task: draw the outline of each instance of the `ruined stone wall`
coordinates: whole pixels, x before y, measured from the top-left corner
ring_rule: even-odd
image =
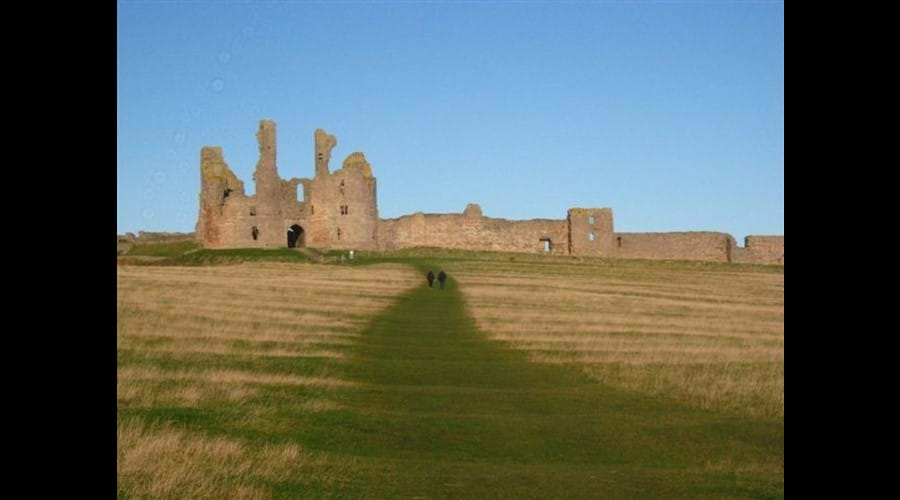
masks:
[[[752,263],[751,257],[744,247],[740,247],[733,244],[730,251],[730,263]]]
[[[220,209],[221,216],[216,224],[217,241],[204,243],[203,246],[209,248],[249,248],[282,247],[286,246],[286,231],[288,226],[284,226],[284,221],[277,219],[273,222],[271,217],[268,218],[269,224],[261,223],[257,206],[256,196],[238,196],[232,195],[227,198]]]
[[[220,227],[222,238],[227,243],[220,248],[252,248],[273,247],[282,240],[274,241],[281,233],[280,228],[275,226],[272,215],[268,217],[269,224],[264,224],[260,222],[257,200],[259,198],[255,195],[248,197],[243,196],[237,197],[228,197],[222,209],[222,220]],[[254,238],[253,228],[256,228],[256,238]]]
[[[308,217],[306,204],[303,199],[298,198],[298,186],[303,183],[303,179],[293,178],[291,180],[281,180],[281,206],[283,215],[285,220],[304,219]]]
[[[756,263],[767,264],[784,264],[784,236],[748,236],[746,239],[746,247],[752,255],[753,259]]]
[[[261,120],[257,134],[259,158],[253,177],[257,193],[246,197],[243,184],[227,166],[220,147],[204,147],[201,151],[201,179],[200,210],[196,227],[196,240],[206,248],[288,247],[288,229],[297,224],[304,230],[300,245],[321,248],[358,249],[393,249],[415,247],[438,247],[458,249],[544,253],[549,245],[550,253],[557,255],[783,264],[784,236],[747,236],[745,247],[739,247],[730,235],[714,232],[615,233],[611,208],[572,208],[564,220],[539,219],[519,221],[484,217],[478,205],[470,204],[462,214],[415,214],[387,220],[378,219],[376,177],[362,152],[349,154],[338,171],[330,172],[329,165],[332,150],[337,144],[337,139],[320,128],[315,131],[315,178],[279,178],[276,159],[276,131],[274,121]],[[298,187],[303,185],[303,198],[298,200]]]
[[[306,241],[307,246],[319,248],[325,248],[329,246],[334,235],[331,231],[331,222],[334,216],[332,212],[338,210],[337,206],[330,202],[328,193],[331,191],[330,178],[314,178],[309,185],[308,218],[309,222],[308,227],[303,226],[307,234]]]
[[[732,249],[732,262],[739,263],[768,264],[784,264],[784,236],[746,236],[744,248],[736,247]]]
[[[306,201],[308,186],[308,179],[303,179],[293,178],[289,180],[282,180],[282,194],[281,205],[284,222],[284,245],[288,245],[288,230],[293,231],[293,226],[298,225],[301,229],[301,236],[295,238],[294,246],[308,246],[306,242],[310,225],[309,205]],[[302,199],[299,197],[298,188],[300,185],[304,186]]]
[[[680,260],[698,260],[722,262],[728,262],[733,240],[731,236],[725,233],[711,232],[662,232],[658,233],[614,233],[615,241],[615,256],[622,258],[659,259]]]
[[[551,239],[551,254],[564,255],[568,253],[567,237],[568,230],[566,221],[541,219],[517,221],[484,217],[478,205],[470,204],[462,214],[429,214],[419,213],[394,219],[380,219],[378,230],[379,248],[386,250],[415,247],[435,247],[491,251],[504,251],[538,253],[544,253],[545,245],[542,239]]]
[[[613,231],[613,216],[611,208],[572,208],[567,211],[569,253],[573,255],[584,256],[607,257],[615,255]]]

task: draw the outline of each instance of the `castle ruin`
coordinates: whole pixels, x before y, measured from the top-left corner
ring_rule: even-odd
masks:
[[[748,236],[741,248],[730,234],[715,232],[614,233],[612,209],[608,208],[570,208],[565,219],[510,220],[485,217],[477,204],[469,204],[461,214],[426,214],[419,212],[393,219],[382,219],[378,217],[376,179],[363,153],[355,151],[345,159],[340,169],[330,172],[329,165],[336,138],[320,129],[315,130],[315,177],[284,180],[279,176],[276,161],[276,127],[274,121],[262,120],[258,128],[259,158],[253,177],[256,189],[254,195],[246,196],[243,184],[225,163],[221,147],[203,147],[201,151],[201,193],[196,238],[205,248],[244,248],[309,247],[325,249],[388,250],[413,247],[438,247],[456,249],[522,252],[562,255],[626,258],[693,260],[743,263],[784,264],[784,236]],[[298,199],[297,186],[303,186],[303,200]]]

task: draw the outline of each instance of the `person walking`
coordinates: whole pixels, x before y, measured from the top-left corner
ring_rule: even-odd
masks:
[[[443,270],[441,270],[437,278],[440,283],[440,289],[444,289],[445,282],[447,278],[447,276]]]
[[[429,271],[426,277],[427,277],[428,285],[430,288],[433,287],[433,283],[435,279],[435,277],[434,273],[430,270]]]

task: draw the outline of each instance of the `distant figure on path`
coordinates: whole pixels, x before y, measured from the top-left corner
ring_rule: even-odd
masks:
[[[440,283],[440,289],[444,289],[445,282],[447,278],[447,275],[443,272],[445,271],[441,270],[438,276],[438,280]]]
[[[435,279],[435,275],[434,274],[430,269],[427,275],[428,286],[431,288]]]

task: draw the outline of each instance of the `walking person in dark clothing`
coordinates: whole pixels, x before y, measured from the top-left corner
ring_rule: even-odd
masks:
[[[440,289],[444,289],[445,282],[447,278],[447,275],[443,272],[445,271],[441,270],[437,278],[440,283]]]
[[[426,277],[427,277],[428,284],[430,288],[434,285],[433,284],[435,277],[434,273],[430,270],[429,271]]]

